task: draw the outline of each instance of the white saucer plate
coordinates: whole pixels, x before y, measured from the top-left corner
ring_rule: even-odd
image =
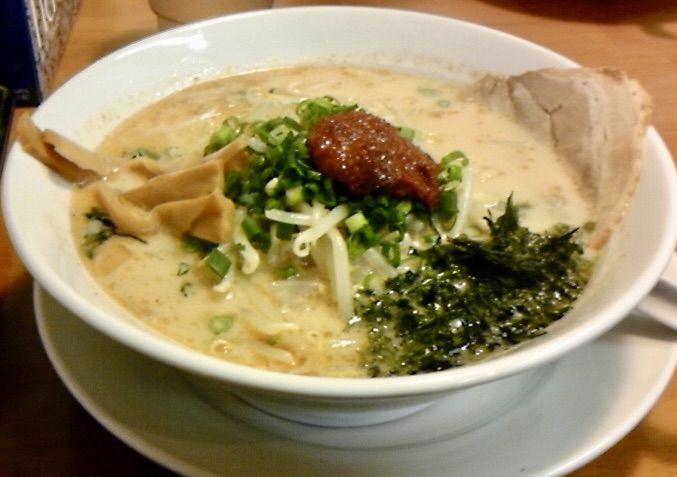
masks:
[[[289,423],[287,438],[264,431],[210,406],[198,397],[177,371],[117,343],[79,320],[36,284],[34,296],[38,326],[47,354],[63,382],[87,411],[114,435],[148,458],[180,474],[188,476],[284,477],[301,475],[391,477],[416,475],[420,477],[477,476],[554,476],[567,474],[596,458],[628,433],[648,412],[666,387],[677,362],[677,334],[662,325],[639,315],[631,315],[609,333],[550,366],[529,395],[482,426],[459,435],[443,437],[408,446],[369,445],[375,438],[387,443],[394,430],[402,435],[429,430],[431,436],[444,436],[439,427],[445,425],[445,400],[440,401],[421,412],[395,422],[361,429],[328,429]],[[314,433],[324,442],[348,439],[354,444],[350,449],[302,443],[304,432]],[[272,419],[262,415],[262,422]],[[274,425],[284,427],[284,420]]]

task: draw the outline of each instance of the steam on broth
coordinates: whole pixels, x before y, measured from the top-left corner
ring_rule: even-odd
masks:
[[[330,95],[341,104],[353,104],[391,123],[415,131],[413,142],[438,162],[452,151],[461,151],[467,160],[456,196],[460,206],[449,234],[481,239],[487,236],[487,214],[495,219],[505,211],[507,198],[513,195],[521,224],[540,234],[564,224],[577,228],[593,220],[590,207],[577,183],[549,146],[534,138],[525,128],[465,96],[463,87],[440,80],[400,72],[344,66],[308,66],[248,73],[202,83],[173,94],[133,115],[108,135],[96,150],[104,156],[129,158],[108,178],[74,191],[72,207],[73,232],[77,242],[101,232],[103,221],[92,220],[91,211],[148,182],[150,178],[201,163],[203,150],[227,118],[235,117],[246,123],[293,115],[300,100]],[[332,290],[331,271],[315,264],[313,255],[295,260],[291,279],[280,274],[290,249],[272,247],[270,254],[256,253],[257,265],[252,273],[234,266],[235,279],[222,286],[200,273],[204,259],[189,248],[176,230],[161,229],[148,234],[114,234],[83,259],[101,286],[142,321],[175,341],[222,359],[259,368],[300,374],[350,377],[369,376],[370,370],[364,359],[370,348],[368,331],[353,315],[346,317],[336,302],[336,293],[353,295],[354,289]],[[237,216],[239,206],[209,195],[210,184],[201,196],[217,220]],[[226,235],[233,234],[230,248],[221,247],[231,259],[248,262],[239,255],[237,230],[227,230]],[[329,255],[332,250],[318,243],[316,253]],[[227,161],[243,161],[240,147]],[[362,286],[366,277],[353,280],[352,287]],[[191,184],[176,186],[177,195]]]

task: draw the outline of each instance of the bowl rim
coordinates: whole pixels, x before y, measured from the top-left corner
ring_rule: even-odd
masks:
[[[55,270],[47,269],[34,259],[28,246],[20,240],[19,225],[13,213],[14,207],[11,178],[23,153],[16,142],[9,152],[3,176],[2,203],[6,226],[15,249],[33,277],[50,294],[88,324],[135,350],[186,372],[212,378],[242,387],[259,389],[284,394],[299,394],[321,398],[356,398],[408,396],[442,392],[509,376],[549,362],[561,356],[569,350],[601,335],[630,312],[641,298],[649,292],[664,270],[672,256],[677,238],[677,177],[667,148],[654,128],[650,127],[646,139],[658,152],[660,163],[670,184],[668,188],[671,221],[665,224],[666,230],[651,263],[647,264],[632,293],[610,305],[607,314],[613,318],[592,321],[585,329],[585,333],[564,333],[544,347],[536,345],[527,350],[519,350],[502,356],[500,360],[488,359],[474,365],[426,374],[370,379],[303,376],[263,370],[226,362],[153,335],[120,320],[112,320],[90,303],[83,303],[77,294]],[[85,78],[113,65],[116,59],[143,50],[146,46],[178,36],[227,26],[232,23],[254,21],[259,18],[277,17],[282,18],[328,16],[334,18],[355,15],[364,15],[389,21],[416,20],[436,22],[479,32],[538,51],[552,62],[567,66],[577,66],[574,62],[561,55],[529,41],[491,28],[448,17],[391,8],[342,6],[310,6],[285,8],[235,14],[194,23],[151,35],[107,55],[88,66],[49,96],[36,112],[36,120],[66,88],[71,87],[74,81]]]

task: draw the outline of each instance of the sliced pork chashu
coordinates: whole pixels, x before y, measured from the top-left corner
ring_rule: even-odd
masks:
[[[643,142],[650,119],[652,107],[650,97],[637,82],[628,78],[623,71],[605,68],[548,68],[514,76],[488,75],[473,85],[470,93],[473,98],[500,112],[529,129],[535,136],[553,147],[561,161],[568,166],[583,188],[583,192],[591,203],[596,225],[590,239],[590,246],[601,249],[616,225],[621,220],[634,193],[643,167]]]

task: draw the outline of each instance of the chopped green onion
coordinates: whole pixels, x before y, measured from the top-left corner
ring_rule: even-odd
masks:
[[[218,245],[210,241],[204,240],[189,234],[187,234],[183,237],[182,242],[184,249],[190,252],[197,253],[199,256],[204,257],[208,255],[211,250],[215,248]]]
[[[260,137],[254,137],[249,141],[248,146],[249,148],[258,153],[265,153],[268,148],[267,143],[263,141]]]
[[[431,87],[419,87],[418,90],[419,94],[427,96],[431,96],[435,95],[439,93],[439,90],[436,89]]]
[[[415,136],[416,132],[413,128],[405,127],[399,127],[398,130],[399,134],[406,139],[411,140],[413,140]]]
[[[467,157],[462,151],[458,150],[449,153],[445,156],[442,158],[441,162],[446,164],[447,163],[454,161],[458,159],[461,159],[467,162]]]
[[[304,201],[304,196],[303,192],[304,190],[303,186],[298,186],[293,188],[286,191],[286,201],[288,205],[292,207],[299,204]]]
[[[438,180],[443,184],[445,184],[454,181],[459,181],[462,179],[463,169],[468,163],[468,159],[462,151],[453,151],[442,158],[441,162],[443,169],[438,176]]]
[[[401,252],[399,244],[391,241],[383,240],[381,243],[381,249],[383,255],[389,263],[395,267],[399,266],[401,261]]]
[[[168,146],[165,151],[167,155],[168,156],[172,158],[179,158],[183,156],[183,153],[181,149],[177,146]]]
[[[405,215],[410,213],[412,209],[412,204],[411,202],[406,200],[401,200],[396,206],[396,210]]]
[[[276,231],[276,237],[282,240],[289,240],[291,239],[296,228],[297,227],[293,224],[281,222],[277,224]]]
[[[366,218],[362,212],[358,212],[345,219],[345,224],[351,234],[356,232],[368,224],[368,222]]]
[[[267,137],[268,143],[274,146],[277,146],[283,143],[287,137],[291,133],[291,129],[285,124],[280,124],[271,131],[270,132]]]
[[[451,190],[444,190],[440,193],[437,212],[442,219],[448,219],[453,217],[458,213],[457,196],[455,191]]]
[[[287,267],[283,267],[280,271],[280,277],[284,279],[289,279],[294,277],[298,275],[299,271],[297,267],[295,266],[285,266]]]
[[[146,157],[154,160],[158,160],[161,156],[158,152],[144,147],[140,147],[130,151],[127,155],[131,158]]]
[[[179,267],[177,272],[177,276],[182,276],[188,273],[191,267],[189,263],[183,262],[179,263]]]
[[[249,216],[248,216],[243,219],[241,226],[247,237],[251,240],[255,239],[261,232],[261,228],[260,227],[256,220]]]
[[[216,315],[211,317],[208,323],[208,327],[213,333],[218,334],[223,333],[227,331],[233,326],[234,322],[234,318],[230,315]]]
[[[180,290],[181,294],[185,297],[189,296],[191,291],[193,287],[193,283],[191,282],[185,282],[181,284]]]
[[[116,225],[108,214],[94,207],[84,214],[87,221],[86,230],[84,234],[84,250],[88,258],[93,258],[97,248],[107,240],[113,236],[127,237],[143,243],[147,242],[143,239],[130,234],[123,233],[118,230]]]
[[[309,128],[324,116],[357,109],[357,105],[342,105],[333,97],[325,96],[300,101],[296,108],[296,118],[280,117],[246,123],[232,121],[223,124],[221,133],[238,132],[245,128],[253,134],[247,148],[249,159],[246,168],[226,174],[224,194],[247,212],[242,226],[252,245],[263,252],[271,248],[273,235],[280,240],[292,240],[299,226],[279,223],[266,217],[266,211],[272,209],[297,211],[300,204],[317,202],[328,209],[345,203],[351,212],[344,223],[349,256],[353,260],[372,247],[378,247],[390,263],[396,263],[395,254],[413,219],[421,223],[420,233],[430,236],[434,244],[440,237],[431,221],[433,213],[442,218],[452,210],[451,196],[442,199],[442,214],[431,211],[420,202],[385,195],[371,194],[359,198],[348,195],[345,188],[329,176],[325,176],[315,167],[306,143]],[[458,188],[467,159],[461,151],[454,151],[441,159],[442,169],[437,178],[443,191],[453,191]],[[398,129],[404,137],[411,139],[417,134],[413,128],[402,127]],[[439,95],[439,91],[423,88],[419,91],[423,94]]]
[[[277,209],[284,210],[286,205],[285,201],[279,198],[268,198],[265,203],[264,211],[265,210],[275,210]]]
[[[326,176],[322,178],[321,184],[322,186],[316,198],[323,204],[328,207],[333,207],[338,205],[337,197],[333,181],[330,176]]]
[[[275,177],[266,183],[264,190],[265,192],[268,196],[274,196],[276,191],[276,188],[279,182],[279,177]]]
[[[374,282],[375,278],[376,280],[376,275],[372,272],[370,272],[364,277],[363,281],[362,286],[365,290],[373,290]]]
[[[230,197],[234,197],[238,196],[243,193],[244,187],[244,176],[242,172],[238,171],[231,171],[226,175],[224,193]]]
[[[297,113],[301,119],[301,124],[305,127],[310,127],[318,120],[325,116],[344,111],[348,111],[356,109],[357,105],[342,105],[333,98],[328,96],[324,96],[305,100],[300,102],[297,108]]]
[[[245,234],[251,243],[254,244],[260,248],[266,250],[270,247],[271,240],[269,229],[264,230],[261,226],[258,220],[249,215],[242,220],[241,226]]]
[[[204,150],[204,155],[207,155],[224,147],[238,137],[242,131],[243,127],[243,123],[238,119],[234,117],[229,117],[222,123],[221,127],[212,134],[207,145]]]
[[[205,263],[208,268],[212,271],[220,278],[224,278],[228,272],[230,268],[231,264],[231,260],[222,252],[217,248],[215,248],[209,253],[205,259]]]

